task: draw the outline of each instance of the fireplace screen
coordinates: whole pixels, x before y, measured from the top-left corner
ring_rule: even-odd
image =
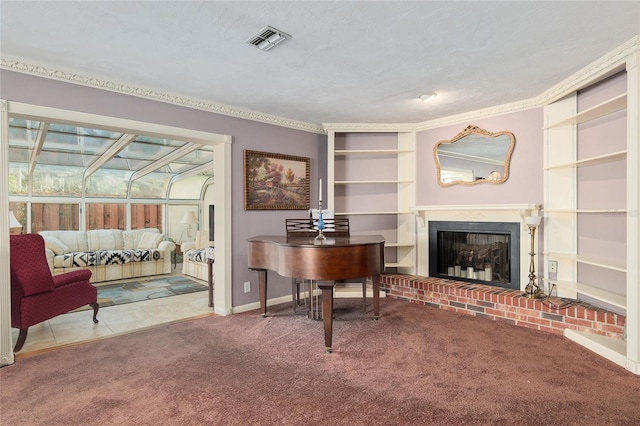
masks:
[[[514,268],[514,263],[519,263],[519,255],[514,251],[514,247],[519,249],[519,227],[511,223],[457,222],[430,222],[430,275],[454,279],[479,282],[485,284],[511,288],[518,288],[517,279],[520,267]]]

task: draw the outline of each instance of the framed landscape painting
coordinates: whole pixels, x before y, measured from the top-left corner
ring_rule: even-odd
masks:
[[[244,159],[245,210],[308,210],[310,205],[310,158],[255,151],[244,150]]]

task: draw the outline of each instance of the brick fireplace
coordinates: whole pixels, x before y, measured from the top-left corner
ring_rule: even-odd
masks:
[[[558,334],[562,334],[567,329],[610,337],[622,340],[626,318],[625,316],[582,302],[568,304],[560,298],[554,297],[538,300],[524,298],[522,291],[480,284],[457,281],[434,277],[425,277],[406,275],[389,275],[382,275],[382,285],[387,292],[387,297],[404,300],[409,302],[492,320],[505,321],[515,325]]]
[[[586,303],[551,297],[538,300],[523,297],[524,288],[528,281],[528,267],[530,260],[530,237],[522,218],[521,213],[536,214],[541,206],[533,204],[516,205],[498,205],[418,206],[413,209],[417,219],[417,266],[414,275],[387,274],[382,277],[382,283],[389,297],[487,319],[505,321],[515,325],[558,334],[562,334],[566,330],[585,332],[623,340],[626,316]],[[519,242],[512,241],[511,259],[522,265],[517,273],[512,269],[513,281],[511,288],[482,280],[447,276],[451,265],[436,266],[430,262],[434,248],[429,233],[430,224],[435,221],[512,223],[519,227]],[[539,279],[544,276],[543,266],[540,262],[541,251],[536,248],[536,274]],[[539,241],[542,232],[537,232],[536,247],[542,246]],[[539,286],[545,291],[544,280],[538,279]]]

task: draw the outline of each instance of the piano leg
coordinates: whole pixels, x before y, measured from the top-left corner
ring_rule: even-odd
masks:
[[[380,275],[373,275],[372,278],[373,297],[374,311],[374,319],[377,320],[379,319],[380,300],[379,296],[380,290]]]
[[[367,307],[366,306],[366,278],[363,278],[362,281],[362,295],[363,309],[363,313],[366,314]]]
[[[213,307],[213,260],[211,259],[207,259],[208,269],[208,307]]]
[[[335,284],[334,282],[323,282],[319,281],[318,286],[322,291],[322,301],[323,305],[322,309],[323,313],[324,330],[325,340],[325,349],[328,353],[332,353],[332,334],[333,312],[333,292]]]
[[[262,317],[266,317],[266,313],[267,303],[266,301],[267,297],[267,270],[260,269],[262,270],[255,270],[258,274],[259,288],[260,308]]]

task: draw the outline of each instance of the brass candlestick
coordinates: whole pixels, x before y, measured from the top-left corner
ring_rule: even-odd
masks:
[[[535,265],[534,257],[535,259],[535,231],[540,222],[541,218],[540,216],[526,216],[524,218],[529,230],[531,237],[530,263],[529,272],[529,281],[525,288],[524,296],[531,299],[538,299],[544,296],[540,287],[536,284]]]

